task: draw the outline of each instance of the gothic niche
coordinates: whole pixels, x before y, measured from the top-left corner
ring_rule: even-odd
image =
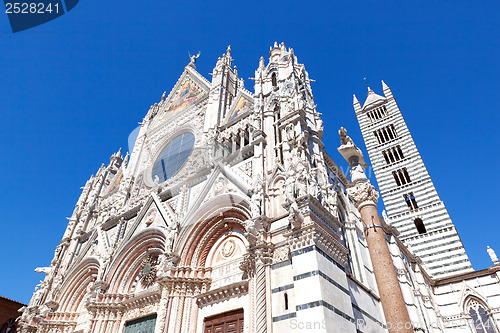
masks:
[[[206,266],[212,268],[211,275],[212,281],[210,289],[212,290],[241,281],[243,273],[239,267],[241,262],[242,262],[246,247],[243,236],[239,231],[232,231],[223,235],[217,240],[207,256]]]

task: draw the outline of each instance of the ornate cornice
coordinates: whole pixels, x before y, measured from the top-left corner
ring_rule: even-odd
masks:
[[[285,235],[288,239],[288,243],[290,247],[290,251],[294,251],[312,245],[316,246],[338,262],[345,267],[348,265],[348,251],[337,239],[330,231],[326,230],[317,224],[313,223],[298,230],[291,231]]]
[[[169,292],[169,296],[195,296],[206,291],[209,287],[211,283],[211,278],[186,277],[182,277],[164,276],[158,280],[158,282],[162,288],[167,288]]]
[[[235,283],[212,290],[211,290],[195,297],[199,306],[202,307],[216,303],[230,298],[237,297],[244,295],[248,293],[248,281],[242,281]]]

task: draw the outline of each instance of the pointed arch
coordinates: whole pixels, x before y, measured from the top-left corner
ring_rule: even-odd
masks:
[[[274,91],[268,98],[268,101],[267,101],[265,110],[273,111],[277,108],[280,108],[280,104],[279,97]]]
[[[272,178],[270,182],[271,186],[270,185],[269,192],[270,200],[272,216],[279,217],[287,212],[283,206],[285,198],[285,176],[282,171],[280,167],[276,171]]]
[[[143,261],[149,256],[155,256],[160,254],[164,251],[165,241],[165,236],[162,230],[155,228],[148,228],[132,238],[125,244],[121,248],[114,259],[109,268],[106,279],[110,284],[108,288],[108,293],[125,294],[130,292],[141,267]]]
[[[490,310],[486,302],[481,299],[475,295],[470,295],[465,299],[464,306],[464,310],[465,314],[470,316],[470,322],[473,332],[480,333],[497,333],[498,329],[496,326],[494,318],[491,315]]]
[[[63,312],[78,313],[83,310],[84,302],[82,302],[86,295],[88,286],[95,281],[99,268],[99,261],[95,258],[88,258],[72,269],[67,275],[69,278],[63,284],[61,288],[61,295],[59,302],[58,312]]]
[[[275,70],[273,73],[272,71],[271,78],[272,86],[275,87],[279,86],[278,85],[277,80],[277,73]]]
[[[250,218],[250,211],[248,199],[234,194],[226,194],[210,200],[200,207],[193,215],[181,232],[180,238],[177,244],[177,250],[179,254],[178,266],[185,266],[204,267],[209,251],[219,237],[230,230],[237,230],[243,233],[245,232],[244,221]]]
[[[247,216],[243,215],[237,210],[229,210],[199,224],[193,230],[191,234],[190,241],[186,243],[182,251],[183,254],[179,263],[182,266],[187,266],[204,267],[210,250],[217,240],[218,238],[231,230],[237,230],[243,233],[245,232],[244,222],[247,218]]]

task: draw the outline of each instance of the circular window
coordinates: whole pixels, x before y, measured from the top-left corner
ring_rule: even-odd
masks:
[[[185,162],[193,149],[195,138],[193,133],[187,132],[176,137],[168,143],[156,160],[153,166],[152,173],[153,182],[157,175],[160,183],[165,181],[175,175]]]

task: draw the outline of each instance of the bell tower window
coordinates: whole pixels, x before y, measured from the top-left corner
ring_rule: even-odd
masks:
[[[378,144],[382,144],[384,143],[395,139],[398,138],[394,125],[393,126],[392,124],[387,126],[373,132],[377,140]]]
[[[382,153],[387,164],[391,164],[399,161],[403,159],[404,157],[401,147],[398,144],[398,146],[385,150]]]
[[[388,116],[388,112],[386,106],[384,105],[382,106],[377,108],[373,110],[368,112],[367,115],[371,123],[377,122],[377,121],[382,119]]]
[[[424,224],[421,218],[416,218],[414,221],[414,223],[416,227],[419,234],[425,234],[427,232]]]
[[[418,206],[415,198],[412,192],[409,193],[404,195],[403,196],[408,207],[411,211],[418,209]]]
[[[397,186],[402,186],[412,182],[406,168],[402,168],[393,172],[393,176],[396,182]]]

